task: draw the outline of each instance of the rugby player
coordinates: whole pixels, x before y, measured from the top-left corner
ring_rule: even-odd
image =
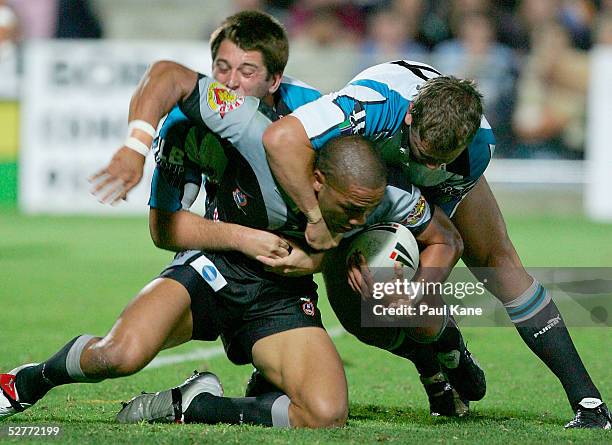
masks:
[[[611,428],[610,414],[579,356],[559,312],[548,291],[533,277],[526,272],[507,233],[503,218],[483,173],[491,158],[495,144],[492,130],[483,116],[480,96],[471,83],[442,75],[432,67],[422,63],[400,60],[371,67],[356,76],[346,87],[302,107],[286,118],[273,124],[265,133],[264,140],[272,170],[281,185],[309,219],[306,238],[312,247],[323,250],[337,244],[320,213],[313,194],[306,186],[312,179],[311,166],[317,149],[330,139],[344,134],[360,134],[376,141],[387,163],[398,167],[400,174],[389,179],[391,184],[400,185],[406,182],[419,186],[430,203],[440,206],[451,219],[461,235],[464,245],[463,260],[473,273],[504,306],[524,342],[549,368],[561,381],[576,417],[565,426],[569,428]],[[359,337],[360,329],[356,322],[345,327]]]
[[[2,377],[1,415],[5,417],[32,405],[50,389],[61,384],[96,381],[133,374],[144,367],[160,350],[181,344],[191,339],[214,340],[221,335],[228,357],[236,364],[253,363],[280,391],[252,398],[224,398],[217,377],[210,373],[196,374],[180,387],[166,392],[141,396],[127,405],[117,419],[125,423],[145,420],[217,423],[250,423],[270,426],[325,427],[344,425],[348,409],[346,381],[341,361],[322,324],[317,305],[316,287],[311,274],[293,278],[266,272],[261,264],[238,252],[187,251],[177,255],[172,263],[131,302],[105,337],[81,335],[70,341],[50,359],[40,364],[23,365]],[[365,222],[365,218],[383,198],[386,182],[384,166],[367,140],[354,138],[331,143],[319,158],[316,174],[320,181],[314,184],[329,224],[350,229]],[[250,220],[252,228],[302,231],[306,220],[298,221],[279,195],[266,192],[266,187],[272,179],[261,142],[259,148],[233,139],[232,151],[227,151],[230,163],[208,212],[227,222],[242,218]],[[256,130],[258,141],[269,122],[264,115],[246,116],[238,109],[224,115],[223,124],[231,120],[237,139],[249,140],[248,133]],[[368,161],[367,168],[341,169],[355,149]],[[202,80],[202,87],[207,89],[216,85],[207,78]]]
[[[263,37],[271,26],[258,26],[245,20],[245,16],[258,13],[240,13],[227,20],[211,38],[211,50],[213,57],[213,76],[239,94],[263,96],[263,102],[272,106],[277,114],[284,116],[300,105],[320,97],[319,93],[297,81],[281,76],[287,59],[287,44],[265,42]],[[478,400],[483,397],[486,389],[483,373],[471,359],[457,328],[454,326],[445,331],[447,337],[428,345],[416,343],[400,331],[389,330],[376,345],[413,361],[419,372],[429,398],[431,412],[444,415],[455,415],[456,397],[442,370],[467,400]],[[172,207],[151,206],[150,225],[152,238],[158,247],[176,251],[188,249],[215,248],[215,241],[220,237],[239,246],[246,255],[277,260],[287,255],[283,242],[275,235],[241,228],[237,225],[226,227],[215,224],[192,213],[177,211],[194,201],[193,188],[189,186],[184,190],[176,191],[182,201]],[[202,147],[194,147],[190,134],[201,134],[201,128],[193,127],[179,108],[175,107],[166,120],[160,134],[162,143],[157,156],[156,178],[162,169],[183,169],[183,162],[196,161],[207,177],[207,192],[212,192],[212,186],[221,177],[225,158],[215,139],[205,137],[209,143]],[[176,64],[165,62],[155,64],[143,81],[132,102],[130,120],[139,116],[148,122],[157,122],[161,116],[161,110],[186,97],[196,86],[197,73]],[[105,200],[113,201],[121,198],[141,179],[144,157],[128,147],[121,147],[109,165],[98,174],[97,190]],[[287,273],[299,268],[291,263],[293,256],[276,268]],[[135,129],[132,133],[150,146],[152,136]],[[462,351],[459,362],[453,361],[456,349]],[[146,98],[159,98],[157,102],[144,103]],[[210,159],[223,160],[211,166]],[[438,364],[437,353],[442,361],[443,368]],[[343,309],[338,304],[335,312]]]
[[[49,389],[62,384],[94,381],[131,374],[145,366],[160,349],[174,346],[193,338],[210,339],[222,334],[229,357],[236,362],[252,361],[263,370],[267,379],[286,392],[246,399],[222,399],[218,380],[210,373],[198,374],[173,391],[168,392],[147,404],[148,419],[180,419],[211,422],[248,422],[281,426],[329,426],[341,424],[346,416],[346,385],[341,365],[327,334],[321,327],[317,309],[312,280],[305,282],[303,278],[283,279],[281,286],[259,267],[257,273],[248,275],[250,261],[238,253],[211,254],[212,261],[200,252],[188,252],[178,256],[169,268],[141,291],[104,338],[83,335],[75,338],[48,360],[38,365],[23,365],[1,376],[0,416],[6,417],[29,407],[46,394]],[[326,176],[323,166],[316,187],[329,222],[349,228],[360,223],[379,195],[366,187],[353,190],[349,181],[350,196],[341,190],[325,186],[328,179],[339,185],[347,182],[334,177],[334,171],[347,173],[348,169],[331,169]],[[277,200],[270,210],[276,219],[269,219],[268,208],[262,213],[261,206],[269,195],[260,187],[261,200],[252,218],[245,218],[253,225],[266,220],[272,229],[288,211],[283,211]],[[352,170],[358,181],[384,181],[384,171],[376,168],[377,160],[368,158],[367,150],[363,153],[363,167],[370,172]],[[232,178],[253,178],[252,155],[258,152],[257,161],[265,160],[262,146],[258,151],[242,150],[249,162],[238,162]],[[233,213],[248,195],[241,196],[234,188],[230,195],[224,194],[226,206],[215,206],[216,214]],[[187,412],[194,399],[202,393],[208,411]],[[304,393],[314,375],[323,388],[335,390],[324,394],[309,390]],[[229,125],[231,135],[226,137],[238,147],[244,133]],[[437,234],[428,210],[418,222],[427,225],[428,234]],[[222,127],[232,120],[218,108],[212,113]],[[209,79],[202,79],[204,91],[213,91],[220,87]],[[234,250],[236,239],[223,246],[223,238],[218,238],[216,248]],[[303,291],[296,305],[289,302],[297,289]],[[216,289],[225,303],[219,304],[210,296]],[[134,420],[128,409],[120,419],[127,421]],[[263,321],[273,313],[278,324]],[[279,364],[279,357],[286,353],[281,362],[291,364],[289,369]],[[260,142],[263,129],[260,123],[256,139]],[[219,106],[231,104],[231,93]],[[239,117],[235,121],[246,123],[253,120]],[[451,256],[456,262],[459,252],[456,248]],[[241,295],[236,294],[236,282],[240,284]],[[246,276],[255,277],[251,283],[245,283]],[[235,148],[232,154],[245,161]],[[271,177],[269,171],[262,176],[269,182]],[[258,120],[267,124],[263,115],[259,114]],[[352,210],[348,216],[343,208],[348,206]],[[283,239],[283,249],[288,250],[288,242]],[[308,349],[308,354],[290,355]],[[409,206],[402,209],[409,214],[413,209]],[[294,258],[301,250],[294,246]],[[265,297],[258,291],[263,285]],[[223,175],[231,182],[232,174]],[[314,338],[318,347],[311,347]],[[415,191],[416,203],[421,201]],[[296,230],[302,234],[304,225]],[[289,290],[292,297],[285,298]]]
[[[79,382],[93,382],[131,374],[141,369],[161,350],[192,339],[211,340],[221,336],[229,358],[236,364],[253,363],[272,384],[284,391],[244,398],[223,398],[218,378],[210,373],[197,374],[179,387],[163,392],[137,396],[117,416],[121,422],[160,421],[251,423],[272,426],[321,427],[342,425],[346,419],[348,405],[344,372],[338,355],[322,325],[317,306],[316,288],[311,273],[296,278],[284,277],[265,271],[263,265],[238,252],[187,251],[177,255],[171,265],[146,287],[124,311],[105,338],[82,335],[70,341],[50,359],[40,364],[24,365],[3,376],[1,405],[3,418],[29,407],[56,385]],[[211,91],[220,87],[209,78],[201,76],[197,89],[181,106],[193,119],[196,112],[204,124],[231,143],[224,147],[229,163],[207,212],[207,217],[291,235],[303,233],[307,221],[271,185],[273,181],[260,137],[270,121],[266,114],[249,107],[237,106],[223,114],[219,108],[202,107]],[[418,189],[412,187],[410,192],[386,188],[385,168],[368,139],[352,136],[331,141],[318,157],[313,185],[325,218],[338,232],[351,230],[366,223],[385,221],[404,221],[421,201]],[[444,239],[453,237],[452,228],[441,212],[434,216],[428,209],[411,227],[420,241],[429,246],[438,246]],[[457,260],[461,252],[448,242],[445,256]],[[160,176],[159,180],[171,188],[170,176]],[[301,255],[298,244],[290,255]],[[353,160],[354,153],[359,153],[360,163]],[[152,199],[168,199],[166,195]]]

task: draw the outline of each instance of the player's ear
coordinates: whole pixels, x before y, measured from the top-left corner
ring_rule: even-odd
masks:
[[[282,73],[277,73],[272,75],[273,82],[271,86],[269,88],[269,94],[271,94],[275,93],[278,89],[281,83],[283,77]]]
[[[323,187],[325,183],[325,176],[320,170],[316,169],[314,171],[314,177],[313,188],[316,193],[320,192]]]
[[[411,111],[413,107],[413,105],[414,104],[410,103],[409,108],[404,119],[405,124],[409,126],[412,122],[412,116]]]

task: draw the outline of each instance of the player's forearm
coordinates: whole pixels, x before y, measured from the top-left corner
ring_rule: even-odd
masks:
[[[458,231],[452,223],[440,208],[436,208],[432,216],[432,220],[427,227],[416,239],[425,247],[420,254],[419,267],[413,281],[422,280],[429,282],[444,282],[448,277],[452,269],[460,258],[463,253],[463,241]]]
[[[156,246],[163,249],[177,252],[185,250],[204,250],[217,251],[240,250],[241,226],[209,220],[188,211],[167,212],[151,208],[149,220],[151,236]]]
[[[456,245],[442,244],[435,244],[429,246],[421,252],[418,270],[413,278],[413,281],[438,282],[444,282],[448,277],[453,268],[459,259],[461,255],[462,248]]]
[[[312,273],[318,273],[322,272],[322,266],[324,257],[326,252],[320,252],[316,253],[312,253],[310,254],[312,261],[313,266],[313,270]]]
[[[189,96],[197,84],[197,73],[177,63],[168,61],[159,61],[150,66],[140,82],[130,101],[129,114],[129,121],[140,120],[150,123],[153,127],[157,127],[160,119],[171,110],[174,105]]]
[[[292,116],[288,116],[270,125],[264,134],[263,140],[271,170],[281,186],[302,212],[306,213],[312,209],[318,208],[318,203],[313,190],[313,169],[315,154],[311,144],[300,121]]]

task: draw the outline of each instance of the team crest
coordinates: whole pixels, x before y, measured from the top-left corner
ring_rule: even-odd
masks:
[[[246,195],[238,188],[236,188],[233,192],[233,197],[236,204],[238,208],[244,211],[242,208],[247,205],[248,201]]]
[[[299,298],[302,302],[301,306],[304,313],[309,316],[314,317],[316,308],[314,303],[308,298]]]
[[[410,211],[408,215],[404,221],[403,224],[407,226],[413,226],[417,224],[422,218],[425,213],[426,205],[425,197],[421,196],[420,197],[414,208]]]
[[[238,95],[234,92],[228,89],[218,82],[214,82],[209,85],[207,95],[207,101],[211,110],[219,113],[220,117],[223,118],[226,113],[235,109],[244,103],[244,97]]]

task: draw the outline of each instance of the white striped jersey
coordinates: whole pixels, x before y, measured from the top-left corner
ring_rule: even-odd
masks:
[[[480,128],[466,150],[444,169],[432,170],[411,160],[407,138],[402,133],[403,122],[412,100],[416,96],[419,86],[429,79],[441,75],[436,69],[423,63],[400,60],[374,66],[361,72],[342,89],[324,96],[297,109],[291,114],[300,120],[314,148],[319,149],[330,139],[341,135],[358,134],[375,140],[382,151],[386,160],[392,159],[398,170],[391,172],[390,182],[402,189],[412,184],[419,187],[430,203],[438,205],[451,217],[460,201],[476,183],[487,167],[494,149],[495,141],[491,127],[483,115]]]

